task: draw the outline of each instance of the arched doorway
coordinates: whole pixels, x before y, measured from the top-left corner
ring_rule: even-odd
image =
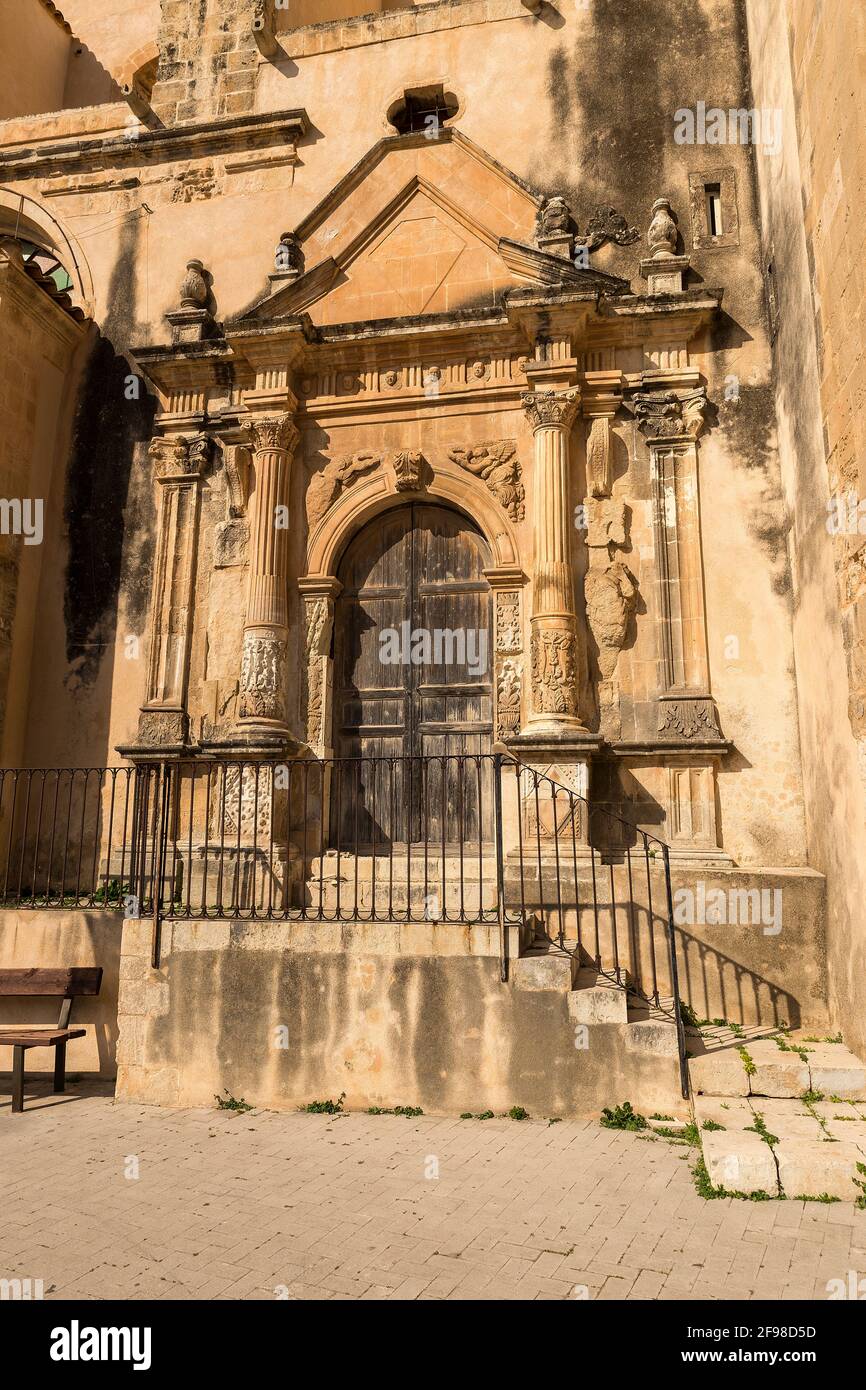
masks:
[[[464,756],[490,753],[493,733],[492,595],[483,570],[491,565],[487,542],[469,519],[446,506],[415,502],[390,510],[369,523],[348,545],[337,573],[342,587],[335,611],[334,662],[334,746],[337,757],[367,760],[332,793],[333,828],[344,843],[478,840],[487,804],[489,765],[463,762]]]

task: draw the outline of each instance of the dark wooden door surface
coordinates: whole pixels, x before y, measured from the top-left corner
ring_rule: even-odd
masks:
[[[379,517],[350,542],[338,572],[342,587],[335,618],[334,707],[336,756],[382,761],[339,770],[332,793],[333,825],[345,846],[427,839],[440,844],[476,840],[492,794],[488,765],[458,762],[458,756],[490,752],[493,714],[491,592],[482,570],[490,563],[486,542],[469,520],[445,507],[412,503]]]

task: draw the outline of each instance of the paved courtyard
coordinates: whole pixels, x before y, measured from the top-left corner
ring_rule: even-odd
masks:
[[[107,1088],[73,1086],[56,1099],[31,1083],[24,1116],[10,1116],[8,1092],[0,1096],[0,1278],[43,1279],[46,1298],[320,1299],[827,1299],[827,1280],[866,1276],[866,1213],[847,1203],[704,1201],[693,1190],[693,1150],[584,1122],[477,1120],[202,1110],[175,1111],[113,1102]]]

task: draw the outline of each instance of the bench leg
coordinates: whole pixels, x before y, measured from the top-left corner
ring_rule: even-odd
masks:
[[[24,1069],[25,1047],[15,1045],[13,1049],[13,1078],[12,1101],[12,1113],[22,1113],[24,1106]]]
[[[66,1042],[55,1044],[55,1055],[54,1080],[53,1089],[54,1093],[63,1093],[65,1090],[65,1076]]]

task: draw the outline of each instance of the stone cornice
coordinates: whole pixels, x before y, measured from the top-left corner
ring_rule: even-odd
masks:
[[[275,145],[285,148],[308,133],[310,123],[306,111],[299,109],[238,117],[229,117],[182,126],[156,128],[136,127],[132,133],[85,136],[73,141],[49,141],[0,151],[0,178],[5,179],[44,177],[49,174],[79,173],[93,167],[109,170],[131,164],[137,166],[197,158],[209,155],[237,151],[247,154],[252,150]]]

